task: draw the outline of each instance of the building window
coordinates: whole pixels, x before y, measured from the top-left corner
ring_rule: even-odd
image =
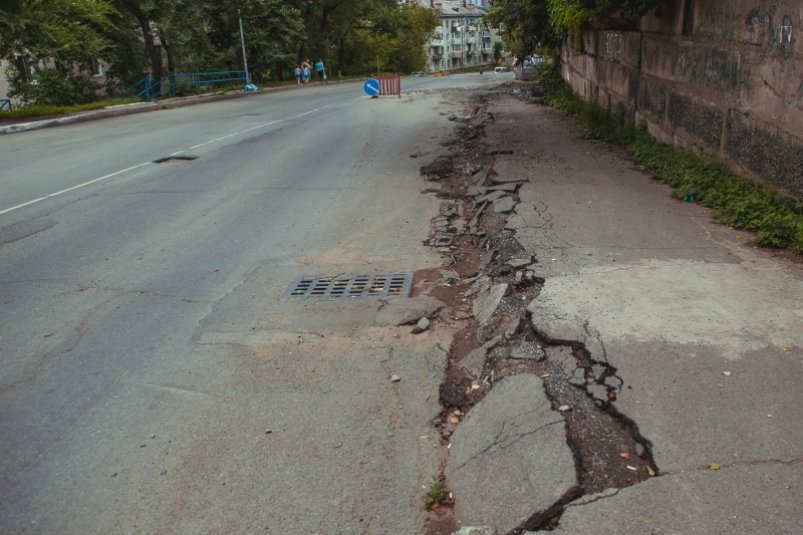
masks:
[[[92,59],[91,65],[92,71],[92,75],[96,77],[100,77],[104,75],[103,70],[103,66],[100,60],[94,59]]]
[[[36,71],[32,57],[28,54],[17,54],[15,57],[15,65],[16,69],[22,76],[26,82],[31,82],[35,79]]]

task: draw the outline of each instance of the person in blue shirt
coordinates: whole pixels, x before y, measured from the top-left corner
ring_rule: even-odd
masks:
[[[323,81],[326,79],[325,75],[325,71],[324,64],[322,60],[323,59],[318,59],[315,64],[315,70],[317,74],[319,81]]]

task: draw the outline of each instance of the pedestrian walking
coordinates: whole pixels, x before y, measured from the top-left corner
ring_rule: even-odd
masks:
[[[302,63],[302,74],[303,82],[306,83],[310,81],[311,77],[311,67],[310,60],[308,59]]]
[[[322,60],[323,59],[318,59],[315,64],[315,70],[317,74],[319,81],[324,81],[325,79],[325,71],[324,64]]]
[[[297,84],[301,85],[302,71],[300,65],[296,65],[294,70],[294,74],[297,81]]]

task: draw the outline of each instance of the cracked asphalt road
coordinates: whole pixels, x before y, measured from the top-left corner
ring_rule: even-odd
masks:
[[[308,183],[296,184],[298,156],[308,147],[326,147],[317,130],[294,123],[299,139],[268,132],[201,151],[199,160],[161,168],[135,168],[124,181],[14,213],[1,228],[3,330],[2,503],[0,524],[6,532],[113,533],[200,532],[449,533],[470,519],[502,534],[549,528],[569,533],[803,533],[803,412],[798,403],[803,373],[803,288],[800,264],[751,247],[748,236],[716,224],[705,209],[673,199],[669,191],[631,168],[615,149],[581,139],[579,126],[557,113],[522,101],[520,83],[482,96],[457,115],[448,149],[472,140],[476,159],[455,170],[436,147],[450,136],[438,114],[456,100],[427,90],[412,96],[429,102],[424,115],[411,114],[411,98],[382,102],[397,123],[373,116],[367,141],[343,154],[330,152],[324,160],[345,170],[334,179],[312,161],[305,165]],[[404,302],[341,303],[281,303],[277,299],[299,268],[332,275],[366,267],[377,270],[429,268],[417,287],[450,301],[450,309],[425,294]],[[417,166],[433,159],[458,178],[482,178],[508,194],[510,211],[497,193],[471,214],[473,199],[489,191],[463,192],[437,216],[434,197],[421,196]],[[455,517],[424,516],[420,499],[433,474],[444,469],[455,493]],[[612,473],[640,472],[636,480],[587,479],[595,461]],[[287,157],[284,164],[265,167],[259,157],[267,142]],[[231,177],[223,152],[232,150],[246,162],[241,176]],[[309,208],[303,195],[342,202],[342,211]],[[88,215],[96,211],[113,223],[121,212],[137,214],[125,223],[94,225]],[[439,256],[421,247],[432,216],[435,233]],[[407,324],[432,314],[430,329],[414,336]],[[384,178],[392,185],[392,195],[369,197]],[[267,243],[262,233],[279,219],[275,241]],[[594,437],[588,422],[610,416]],[[206,259],[189,244],[204,243],[212,252]],[[340,128],[357,117],[340,113]],[[83,238],[65,241],[66,228]],[[624,423],[619,435],[601,432]],[[122,134],[132,122],[113,123]],[[396,143],[377,142],[402,133]]]

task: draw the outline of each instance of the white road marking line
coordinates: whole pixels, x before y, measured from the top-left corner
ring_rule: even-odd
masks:
[[[251,127],[240,132],[243,133],[247,133],[252,131],[255,130],[276,124],[280,123],[286,120],[287,119],[281,119],[277,120]]]
[[[145,166],[152,165],[152,162],[144,162],[94,179],[47,195],[6,209],[0,210],[0,215],[8,213],[36,203],[64,194],[119,175]]]
[[[234,133],[231,133],[199,144],[189,147],[189,150],[193,150],[227,139],[238,135],[238,131]]]
[[[74,186],[49,194],[6,209],[0,210],[0,215],[2,215],[40,202],[90,185],[136,169],[142,167],[153,164],[153,162],[145,162],[108,174]],[[189,150],[193,150],[242,134],[270,126],[289,120],[300,118],[317,112],[329,106],[324,106],[285,118],[272,121],[219,137],[175,152],[168,156],[177,156]]]

